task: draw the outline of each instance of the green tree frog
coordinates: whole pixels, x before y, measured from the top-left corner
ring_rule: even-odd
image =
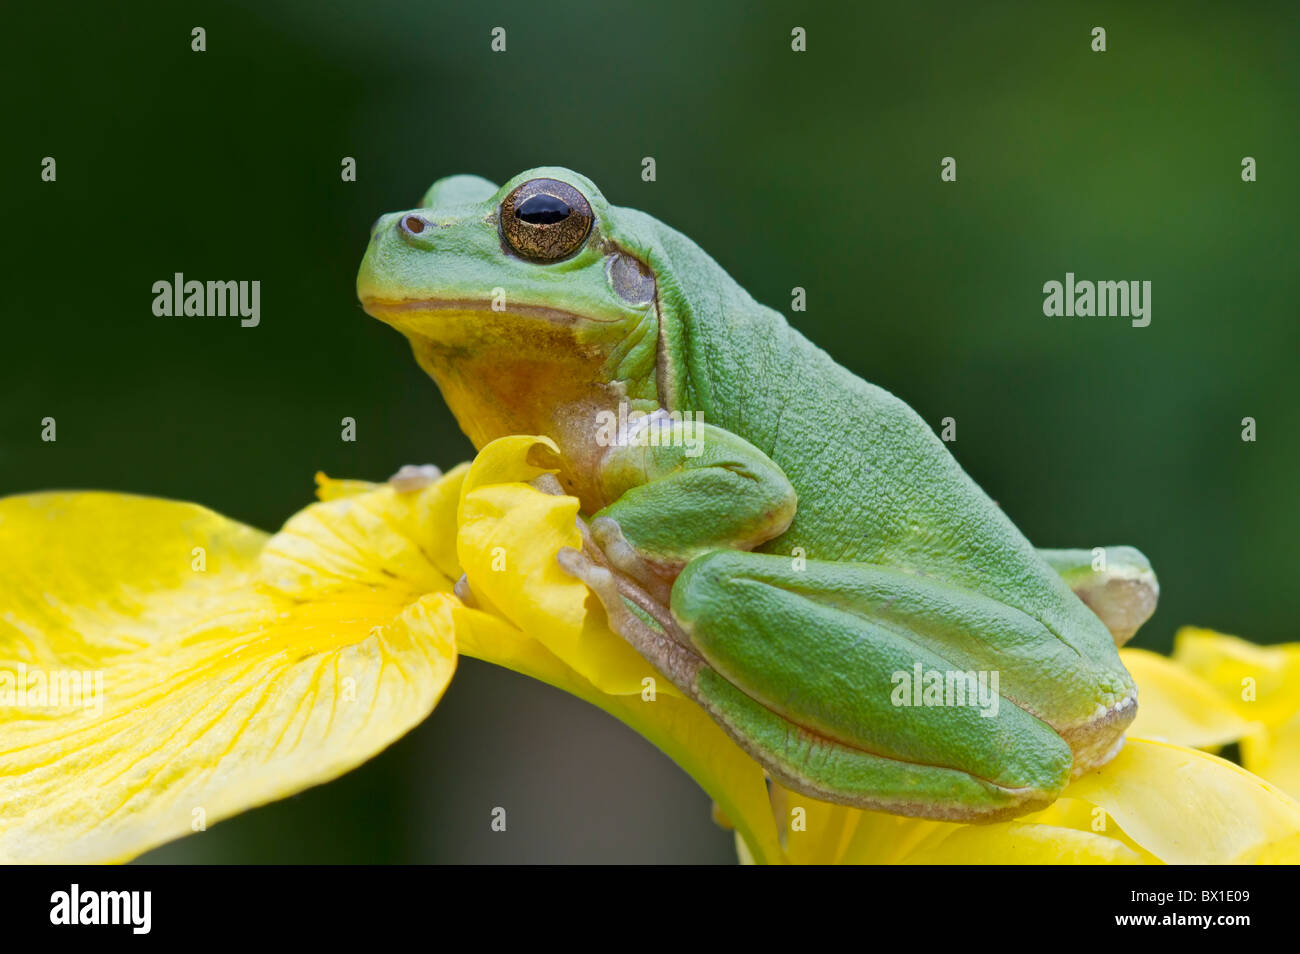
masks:
[[[1052,803],[1072,777],[1113,758],[1136,711],[1138,692],[1116,649],[1153,610],[1157,584],[1143,556],[1127,549],[1037,551],[959,465],[927,424],[899,398],[853,375],[748,293],[693,241],[643,212],[611,205],[589,179],[562,167],[526,171],[500,186],[473,175],[437,180],[416,209],[382,215],[374,225],[356,285],[364,310],[403,333],[475,447],[512,433],[546,435],[558,448],[555,483],[581,502],[584,549],[560,551],[560,563],[598,595],[613,628],[783,784],[817,799],[895,813],[950,820],[994,820]]]

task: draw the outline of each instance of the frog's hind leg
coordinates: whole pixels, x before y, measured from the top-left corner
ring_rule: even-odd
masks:
[[[1132,715],[1130,683],[1114,673],[1080,666],[1078,653],[1027,614],[982,595],[892,567],[808,560],[801,569],[784,557],[723,548],[694,557],[671,585],[668,598],[635,560],[620,559],[616,534],[591,532],[580,522],[584,548],[562,550],[557,558],[565,571],[584,581],[605,607],[611,627],[710,716],[777,781],[812,797],[853,806],[946,820],[989,820],[1010,817],[1047,805],[1058,796],[1074,770],[1100,763],[1117,746]],[[934,672],[958,676],[967,692],[965,704],[932,705],[910,689],[900,695],[896,678],[919,679]],[[1100,757],[1080,742],[1082,733],[1107,751]]]
[[[946,820],[990,820],[1014,816],[1050,804],[1069,780],[1072,750],[1043,716],[1018,703],[1016,697],[1033,694],[1026,675],[1041,670],[1041,635],[1060,647],[1061,658],[1078,656],[1048,635],[1032,631],[1033,621],[987,597],[892,567],[812,560],[793,561],[785,556],[718,550],[693,559],[673,586],[671,614],[704,661],[697,672],[694,696],[730,735],[785,786],[813,797],[857,807]]]
[[[557,555],[557,561],[567,573],[583,581],[603,604],[610,627],[688,696],[694,696],[694,686],[702,660],[672,616],[668,608],[638,583],[603,562],[601,550],[593,547],[584,526],[584,551],[563,547]]]

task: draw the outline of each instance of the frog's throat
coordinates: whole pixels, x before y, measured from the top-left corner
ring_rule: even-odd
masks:
[[[619,573],[579,520],[584,549],[561,548],[556,560],[564,571],[587,584],[603,604],[611,627],[685,695],[708,712],[735,743],[763,766],[766,773],[789,789],[826,801],[866,809],[953,822],[993,822],[1007,820],[1048,806],[1059,796],[1059,792],[998,787],[1007,800],[1001,804],[976,808],[921,798],[875,796],[865,791],[850,794],[831,790],[813,778],[771,758],[700,689],[699,680],[707,665],[671,612],[635,582]],[[1123,730],[1136,712],[1136,698],[1131,696],[1080,730],[1072,740],[1069,732],[1061,734],[1075,753],[1071,777],[1109,762],[1123,746]],[[1075,746],[1081,733],[1089,737],[1084,752]],[[842,743],[823,738],[817,744],[838,746]]]
[[[418,364],[434,380],[463,432],[478,449],[498,438],[514,434],[533,434],[549,436],[560,447],[560,480],[567,492],[577,496],[585,507],[599,509],[601,497],[597,477],[599,457],[605,449],[598,441],[602,421],[623,406],[642,411],[644,402],[628,398],[628,384],[611,376],[611,356],[621,339],[621,326],[550,308],[525,309],[512,305],[510,311],[468,310],[462,306],[425,309],[413,305],[395,310],[368,301],[366,310],[406,335]]]

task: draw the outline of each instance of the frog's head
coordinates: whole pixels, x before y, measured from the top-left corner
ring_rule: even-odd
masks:
[[[477,176],[454,176],[436,181],[416,209],[385,214],[376,221],[356,283],[364,310],[407,335],[422,367],[433,376],[465,432],[477,447],[503,434],[563,432],[557,414],[580,416],[626,399],[634,405],[655,401],[658,321],[656,279],[640,248],[643,215],[611,206],[590,180],[565,168],[541,167],[522,173],[499,187]]]

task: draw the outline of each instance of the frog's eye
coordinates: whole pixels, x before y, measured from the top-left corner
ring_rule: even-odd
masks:
[[[553,262],[569,257],[582,247],[592,228],[593,213],[585,197],[573,187],[559,180],[540,178],[527,181],[512,191],[502,203],[500,211],[500,230],[508,245],[522,257],[539,262]]]

